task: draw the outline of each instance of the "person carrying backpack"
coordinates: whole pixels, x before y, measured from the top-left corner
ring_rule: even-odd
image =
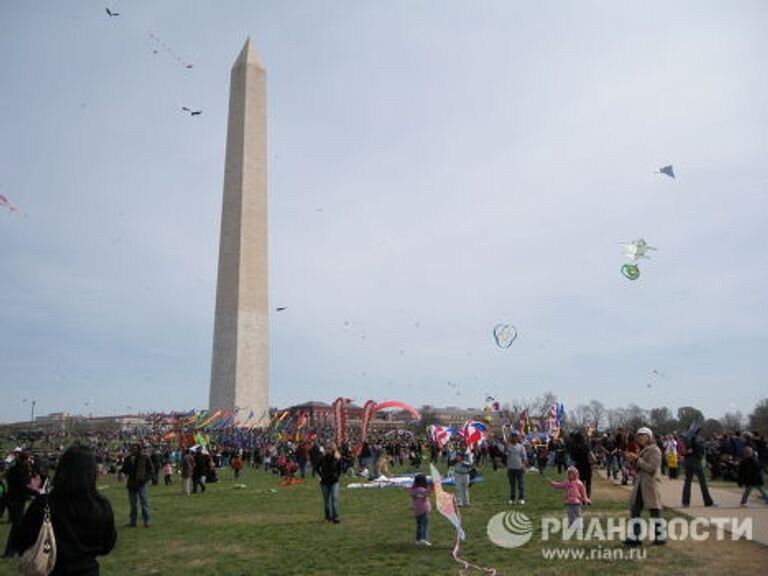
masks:
[[[145,527],[150,527],[150,519],[148,498],[147,483],[151,479],[153,467],[149,457],[143,452],[141,443],[136,443],[132,448],[132,452],[125,460],[121,471],[127,478],[126,486],[128,490],[130,509],[130,519],[128,527],[136,527],[137,523],[137,499],[141,503],[143,523]]]

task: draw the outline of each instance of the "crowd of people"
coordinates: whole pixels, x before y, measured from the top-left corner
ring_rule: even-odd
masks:
[[[187,496],[205,492],[207,485],[217,482],[222,471],[228,469],[236,481],[244,468],[259,469],[289,482],[316,478],[320,484],[325,521],[336,524],[341,521],[339,491],[341,478],[354,476],[368,480],[390,476],[395,465],[416,474],[409,490],[416,522],[416,544],[429,547],[429,482],[419,472],[425,459],[447,466],[455,486],[455,503],[460,507],[471,506],[470,488],[479,468],[507,471],[510,505],[526,505],[525,480],[527,472],[543,474],[549,466],[563,479],[550,481],[553,488],[562,490],[569,524],[579,520],[582,507],[591,504],[593,471],[602,467],[608,477],[632,486],[631,515],[638,518],[646,508],[653,519],[659,519],[662,506],[658,487],[661,476],[683,477],[682,506],[689,506],[693,479],[699,483],[705,506],[716,506],[708,490],[707,478],[732,480],[745,488],[741,502],[745,506],[752,491],[757,489],[768,504],[768,496],[762,487],[766,456],[765,438],[757,434],[739,433],[704,438],[698,425],[692,425],[686,433],[655,436],[649,428],[589,434],[579,430],[553,438],[538,433],[524,434],[510,428],[470,446],[461,438],[439,445],[427,436],[408,432],[395,435],[373,434],[363,442],[353,439],[338,444],[323,438],[281,438],[266,432],[251,435],[248,445],[212,441],[206,445],[172,446],[137,436],[71,438],[68,449],[61,437],[43,438],[33,450],[17,448],[0,464],[0,517],[7,508],[11,528],[5,550],[6,558],[19,554],[32,547],[45,517],[50,517],[58,542],[57,565],[79,567],[66,573],[98,574],[97,556],[109,553],[116,541],[115,521],[109,501],[96,489],[99,476],[112,475],[125,484],[130,510],[127,527],[152,527],[148,485],[174,486],[174,477],[180,476],[180,491]],[[637,542],[630,534],[628,546]],[[654,541],[663,544],[658,534]]]

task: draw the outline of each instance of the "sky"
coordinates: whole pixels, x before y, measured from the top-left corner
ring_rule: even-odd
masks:
[[[20,212],[0,211],[0,422],[28,419],[33,399],[38,413],[108,414],[205,408],[208,402],[230,68],[249,35],[268,74],[271,405],[284,406],[309,400],[330,402],[338,396],[436,405],[481,406],[487,394],[505,402],[553,391],[568,408],[595,398],[610,406],[697,406],[708,416],[751,409],[768,392],[768,257],[764,248],[768,207],[768,3],[756,1],[412,1],[115,1],[106,5],[121,15],[109,18],[104,3],[6,0],[0,3],[0,191]],[[622,277],[623,243],[642,238],[656,248],[635,282]],[[492,332],[498,322],[515,325],[519,336],[507,350],[497,347]],[[654,171],[673,163],[675,180]],[[181,106],[204,110],[193,118]]]

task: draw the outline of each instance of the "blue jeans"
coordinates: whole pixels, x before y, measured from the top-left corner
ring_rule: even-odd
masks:
[[[520,469],[508,469],[508,477],[510,488],[510,500],[515,500],[516,485],[518,487],[519,497],[520,500],[524,500],[525,495],[524,480],[524,470]]]
[[[332,485],[320,484],[324,502],[325,520],[337,520],[339,517],[339,483],[337,482]]]
[[[470,505],[470,500],[469,490],[470,482],[470,475],[467,473],[454,473],[455,487],[455,493],[457,504],[460,506]]]
[[[428,513],[424,513],[415,517],[416,521],[416,542],[424,541],[428,540],[429,534],[429,517]]]
[[[130,525],[136,525],[137,521],[137,498],[140,500],[142,512],[142,517],[144,524],[148,524],[150,519],[147,488],[146,483],[135,490],[128,489],[130,509]]]

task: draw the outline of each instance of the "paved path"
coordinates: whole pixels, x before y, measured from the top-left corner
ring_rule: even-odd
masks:
[[[666,507],[675,511],[692,517],[715,518],[736,518],[739,523],[745,518],[753,518],[753,540],[768,547],[768,505],[764,504],[758,493],[753,490],[748,507],[743,509],[740,505],[741,491],[735,484],[733,489],[709,487],[710,494],[717,505],[716,507],[704,507],[700,487],[695,479],[692,485],[691,496],[691,507],[683,508],[681,503],[682,497],[683,483],[681,479],[672,480],[663,475],[661,486],[662,501]],[[600,470],[601,477],[606,478],[605,470]],[[612,481],[619,486],[620,481]],[[624,487],[631,489],[632,485]]]

